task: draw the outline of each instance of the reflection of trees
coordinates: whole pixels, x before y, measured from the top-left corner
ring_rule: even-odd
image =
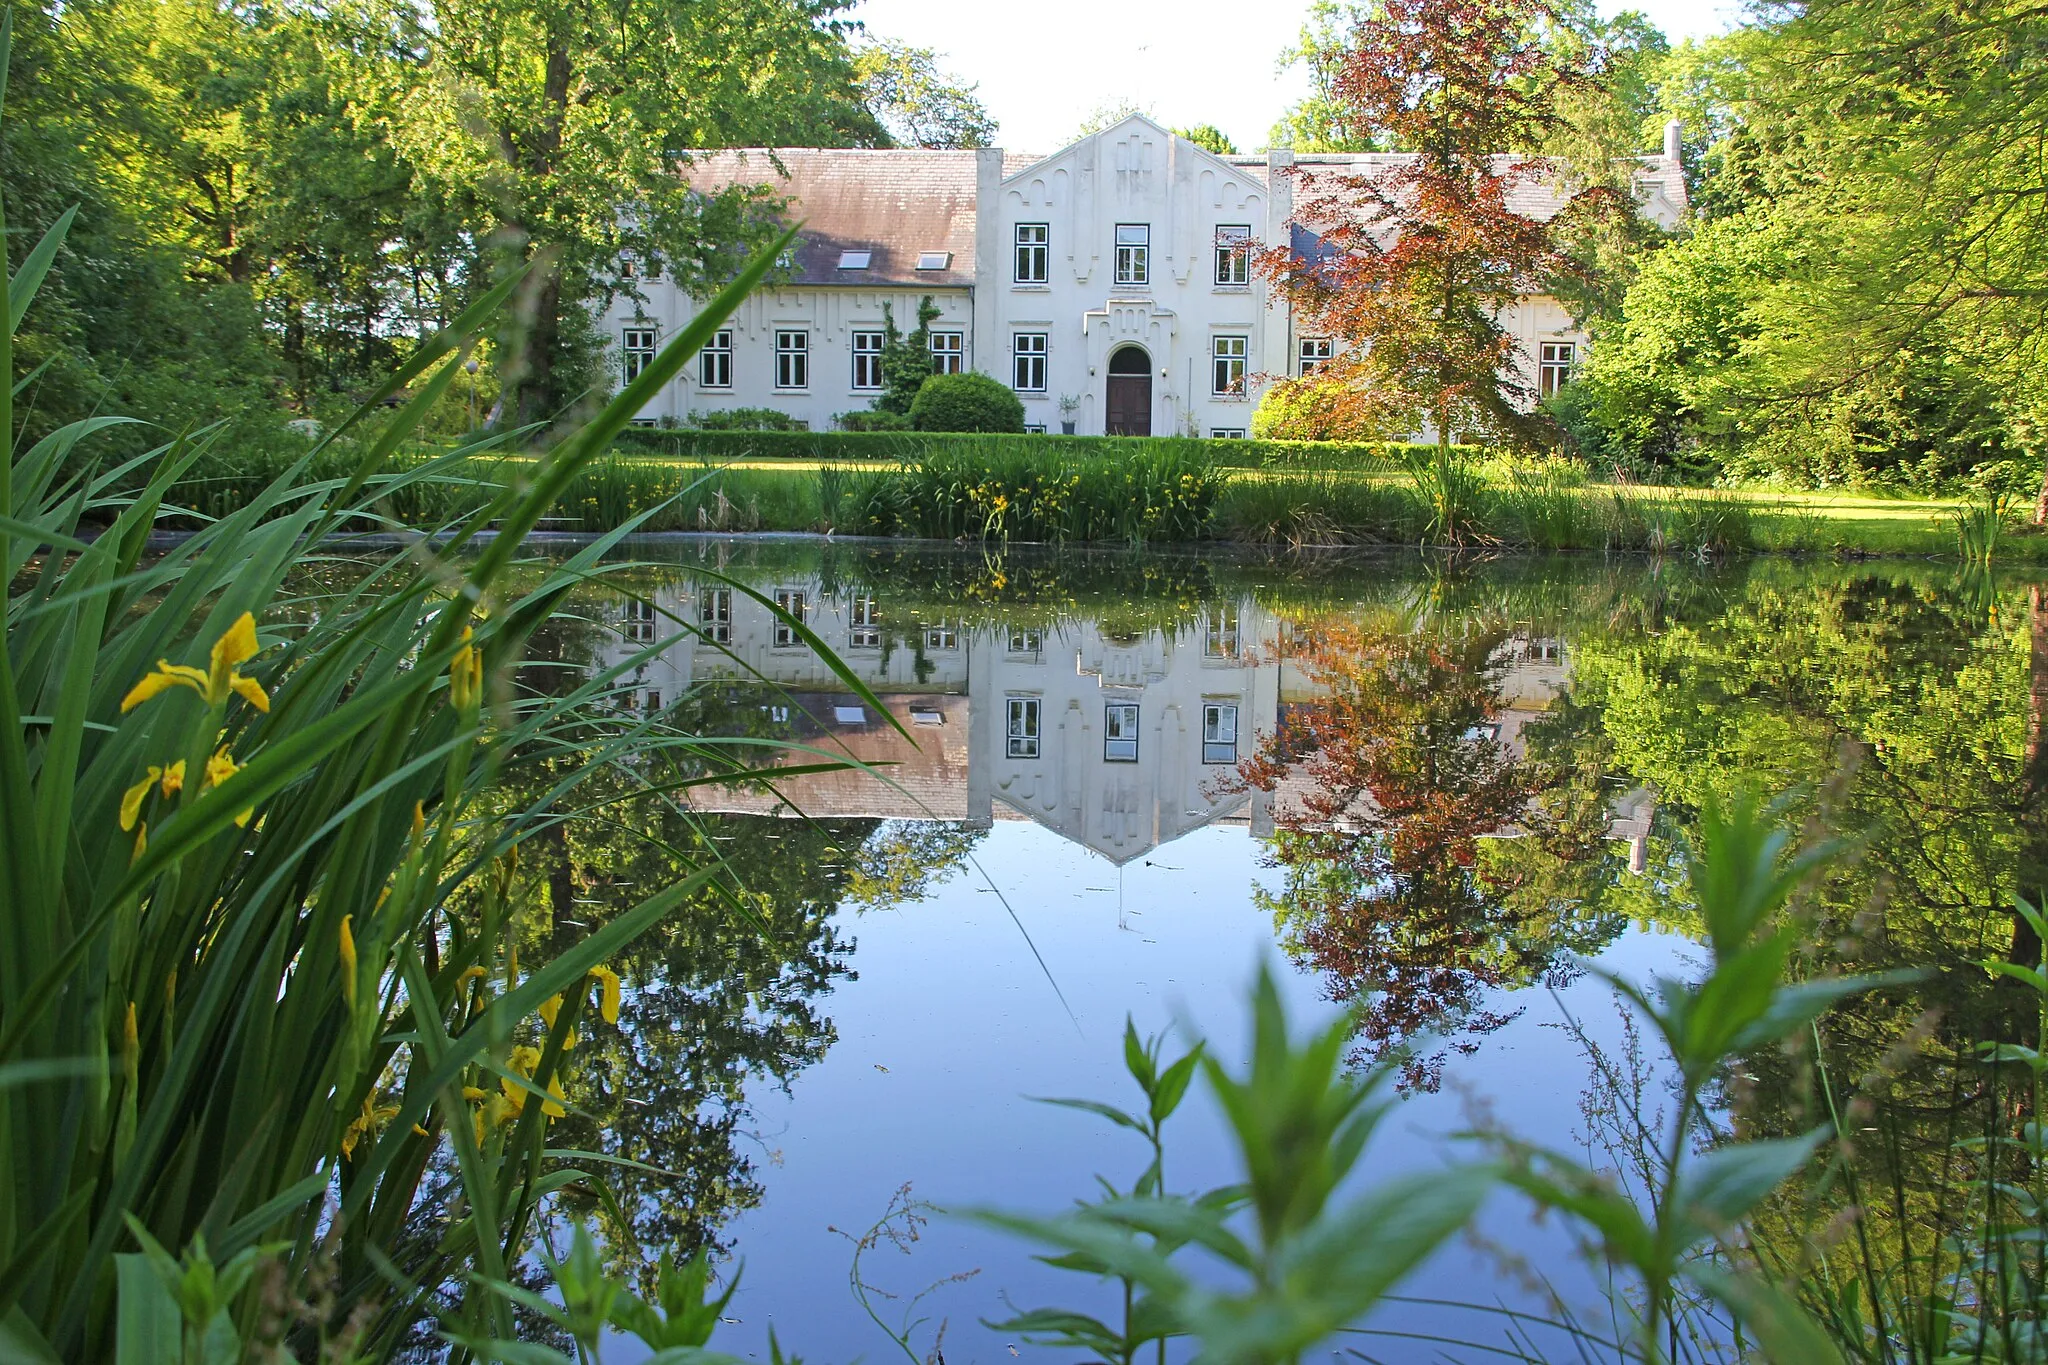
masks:
[[[1596,907],[1605,816],[1598,799],[1598,770],[1574,760],[1584,719],[1570,711],[1524,730],[1536,749],[1520,758],[1499,738],[1507,629],[1479,620],[1449,631],[1370,630],[1350,621],[1325,618],[1308,631],[1305,652],[1291,658],[1319,692],[1314,700],[1290,709],[1281,726],[1240,768],[1240,781],[1274,795],[1276,832],[1266,857],[1287,876],[1278,896],[1261,893],[1295,959],[1326,974],[1333,999],[1362,1001],[1361,1040],[1367,1056],[1408,1049],[1427,1033],[1462,1031],[1461,1051],[1512,1016],[1485,1006],[1488,991],[1539,979],[1568,951],[1595,948],[1619,927]],[[1409,1081],[1434,1087],[1444,1059],[1441,1052],[1411,1059]]]

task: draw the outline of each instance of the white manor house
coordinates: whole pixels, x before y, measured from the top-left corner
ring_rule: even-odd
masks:
[[[1312,241],[1295,218],[1297,179],[1366,173],[1401,160],[1399,154],[1217,156],[1137,115],[1042,158],[1003,151],[756,149],[700,154],[687,173],[696,185],[767,184],[805,226],[779,280],[756,291],[695,361],[636,417],[641,425],[681,424],[692,413],[744,407],[777,409],[820,431],[871,405],[881,388],[884,304],[907,334],[925,296],[939,308],[930,345],[940,371],[979,370],[1007,382],[1023,400],[1028,429],[1086,434],[1244,437],[1263,381],[1308,372],[1333,354],[1331,338],[1305,333],[1249,265],[1253,247]],[[643,270],[602,319],[629,379],[698,306],[666,276]],[[1556,299],[1535,295],[1518,301],[1505,321],[1521,345],[1525,381],[1547,396],[1568,375],[1586,341]],[[1660,154],[1643,157],[1634,179],[1643,214],[1670,229],[1688,212],[1675,123]],[[1541,184],[1524,181],[1509,202],[1534,218],[1555,213],[1559,200]]]

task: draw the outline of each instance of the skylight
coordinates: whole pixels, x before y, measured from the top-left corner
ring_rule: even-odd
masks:
[[[921,271],[937,271],[949,269],[953,254],[949,251],[926,251],[919,254],[916,270]]]
[[[842,270],[864,270],[870,268],[872,252],[867,250],[844,250],[839,257],[838,268]]]

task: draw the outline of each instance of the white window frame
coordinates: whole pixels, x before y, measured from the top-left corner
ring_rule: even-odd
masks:
[[[1139,703],[1131,701],[1109,701],[1105,705],[1104,742],[1103,761],[1137,763],[1139,756]]]
[[[1006,701],[1006,757],[1013,759],[1037,759],[1040,755],[1042,711],[1042,699],[1035,696],[1007,696]]]
[[[1237,761],[1239,707],[1235,702],[1213,701],[1202,703],[1203,747],[1203,764],[1231,764]]]
[[[1016,223],[1013,234],[1013,283],[1025,285],[1043,285],[1049,283],[1049,223]]]
[[[659,349],[659,329],[651,326],[624,327],[621,333],[622,375],[625,383],[630,384],[639,377],[653,360]]]
[[[1043,652],[1043,631],[1034,629],[1013,629],[1008,632],[1007,653],[1015,655],[1037,655]]]
[[[932,331],[928,335],[934,374],[950,374],[961,373],[964,369],[964,331]]]
[[[807,329],[776,329],[775,334],[776,366],[774,387],[779,390],[808,390],[809,333]]]
[[[717,330],[699,354],[699,386],[708,389],[728,390],[733,387],[733,332],[730,328]]]
[[[1020,332],[1013,334],[1013,388],[1020,393],[1041,393],[1047,391],[1047,377],[1049,350],[1049,334],[1041,332]]]
[[[884,331],[863,329],[852,331],[850,343],[852,354],[851,389],[858,392],[879,391],[883,386],[882,353],[885,341]]]
[[[1571,374],[1577,362],[1577,344],[1569,341],[1544,341],[1539,345],[1539,398],[1546,399],[1553,397],[1561,387],[1570,382]]]
[[[776,608],[798,622],[807,622],[807,597],[803,589],[783,588],[775,591],[772,597]],[[773,639],[773,648],[791,648],[799,646],[802,642],[796,632],[788,622],[779,618],[774,622]]]
[[[707,642],[719,645],[730,645],[732,640],[732,590],[728,588],[700,589],[698,619],[700,633]]]
[[[1249,355],[1249,337],[1245,335],[1217,335],[1212,338],[1212,396],[1240,398],[1244,397]]]
[[[1247,438],[1247,430],[1243,428],[1212,428],[1209,434],[1211,439],[1232,439],[1241,440]]]
[[[1213,659],[1226,659],[1238,657],[1241,639],[1241,621],[1239,613],[1232,607],[1224,605],[1204,614],[1204,656]]]
[[[1304,337],[1298,341],[1297,373],[1302,376],[1312,375],[1328,365],[1334,357],[1334,344],[1330,338]]]
[[[1215,232],[1214,257],[1214,285],[1219,288],[1237,288],[1248,287],[1250,283],[1249,259],[1251,247],[1251,227],[1247,224],[1218,225]]]
[[[1115,267],[1114,280],[1117,285],[1150,285],[1149,258],[1149,224],[1120,223],[1115,226]]]
[[[621,633],[624,640],[630,643],[651,643],[656,637],[658,611],[652,599],[634,597],[626,600],[621,626]]]
[[[943,621],[926,629],[925,642],[927,650],[957,650],[959,646],[959,632],[955,625]]]
[[[859,594],[852,598],[849,607],[849,648],[879,649],[882,643],[879,613],[876,599],[873,594]]]

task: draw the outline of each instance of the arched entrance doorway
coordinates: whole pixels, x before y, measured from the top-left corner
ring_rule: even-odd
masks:
[[[1147,436],[1151,434],[1152,406],[1152,383],[1150,357],[1138,345],[1124,345],[1109,357],[1107,387],[1105,432],[1110,435]]]

